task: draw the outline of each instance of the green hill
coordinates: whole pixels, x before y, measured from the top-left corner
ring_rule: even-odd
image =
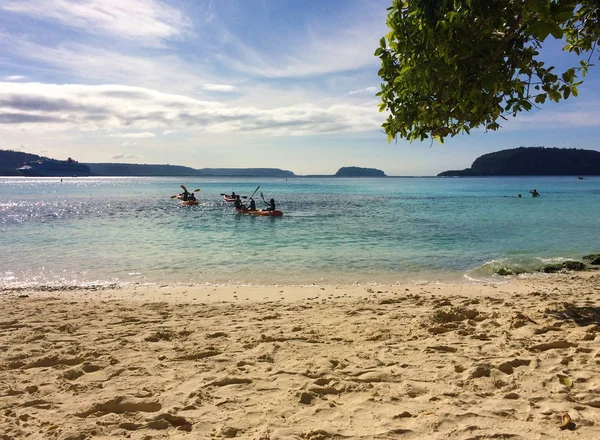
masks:
[[[98,176],[166,176],[231,177],[297,177],[292,171],[273,168],[212,168],[196,169],[184,166],[161,164],[139,164],[117,163],[85,163],[90,167],[91,175]],[[26,162],[41,159],[38,155],[6,150],[0,150],[0,176],[19,176],[20,174],[16,169]]]
[[[483,155],[474,161],[471,167],[463,170],[452,170],[443,172],[437,175],[442,177],[455,176],[527,176],[550,175],[600,175],[600,152],[594,150],[535,147],[521,147],[514,149],[509,149]]]
[[[40,159],[40,156],[33,154],[9,150],[0,150],[0,176],[19,176],[20,174],[16,169],[20,167],[26,162],[33,161]]]
[[[385,173],[380,170],[372,168],[364,168],[352,166],[353,167],[343,167],[338,170],[334,177],[386,177]]]

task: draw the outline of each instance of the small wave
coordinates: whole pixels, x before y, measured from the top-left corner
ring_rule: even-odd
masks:
[[[568,270],[582,270],[585,265],[579,259],[564,257],[553,257],[549,258],[539,257],[515,257],[509,258],[495,259],[484,263],[480,266],[466,271],[464,276],[468,279],[473,281],[502,282],[508,277],[519,277],[546,276],[550,273],[560,272]]]
[[[56,283],[20,282],[4,282],[0,284],[0,292],[19,292],[35,290],[40,291],[51,292],[89,290],[110,290],[121,289],[128,286],[131,283],[125,282],[103,281],[96,281],[94,282],[70,283],[66,284]]]

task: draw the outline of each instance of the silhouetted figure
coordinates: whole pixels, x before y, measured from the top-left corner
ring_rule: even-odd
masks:
[[[251,211],[256,211],[256,205],[254,199],[251,198],[250,200],[250,204],[248,209]]]
[[[268,204],[267,210],[270,211],[274,211],[276,210],[276,206],[275,202],[273,198],[271,198]]]
[[[536,189],[532,189],[534,190],[528,191],[531,193],[532,197],[538,197],[540,196],[539,191],[538,193]]]
[[[239,195],[237,195],[234,202],[236,210],[241,210],[245,208],[245,207],[242,203]]]
[[[518,198],[521,198],[522,196],[520,192],[518,195]]]

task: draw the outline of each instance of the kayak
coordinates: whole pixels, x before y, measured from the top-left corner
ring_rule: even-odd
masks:
[[[271,216],[275,217],[282,216],[283,212],[279,210],[272,211],[268,210],[257,210],[253,211],[246,209],[238,209],[237,212],[239,214],[251,215],[266,216]]]
[[[234,197],[232,197],[224,195],[223,198],[224,201],[227,202],[235,202],[236,198]]]
[[[196,200],[189,200],[185,201],[181,200],[180,203],[182,205],[192,206],[193,205],[199,205],[199,202]]]

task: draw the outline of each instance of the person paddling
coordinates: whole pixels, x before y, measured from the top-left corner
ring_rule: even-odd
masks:
[[[240,197],[241,196],[237,195],[234,202],[236,210],[243,210],[245,207],[241,201]]]
[[[183,194],[182,192],[183,197],[183,201],[188,201],[191,194],[192,193],[188,192],[185,186],[181,185],[181,186],[183,190]]]
[[[250,198],[250,204],[248,210],[251,211],[256,211],[256,204],[253,198]]]
[[[272,197],[267,204],[268,205],[267,210],[270,211],[274,211],[276,210],[276,206],[275,201]]]

